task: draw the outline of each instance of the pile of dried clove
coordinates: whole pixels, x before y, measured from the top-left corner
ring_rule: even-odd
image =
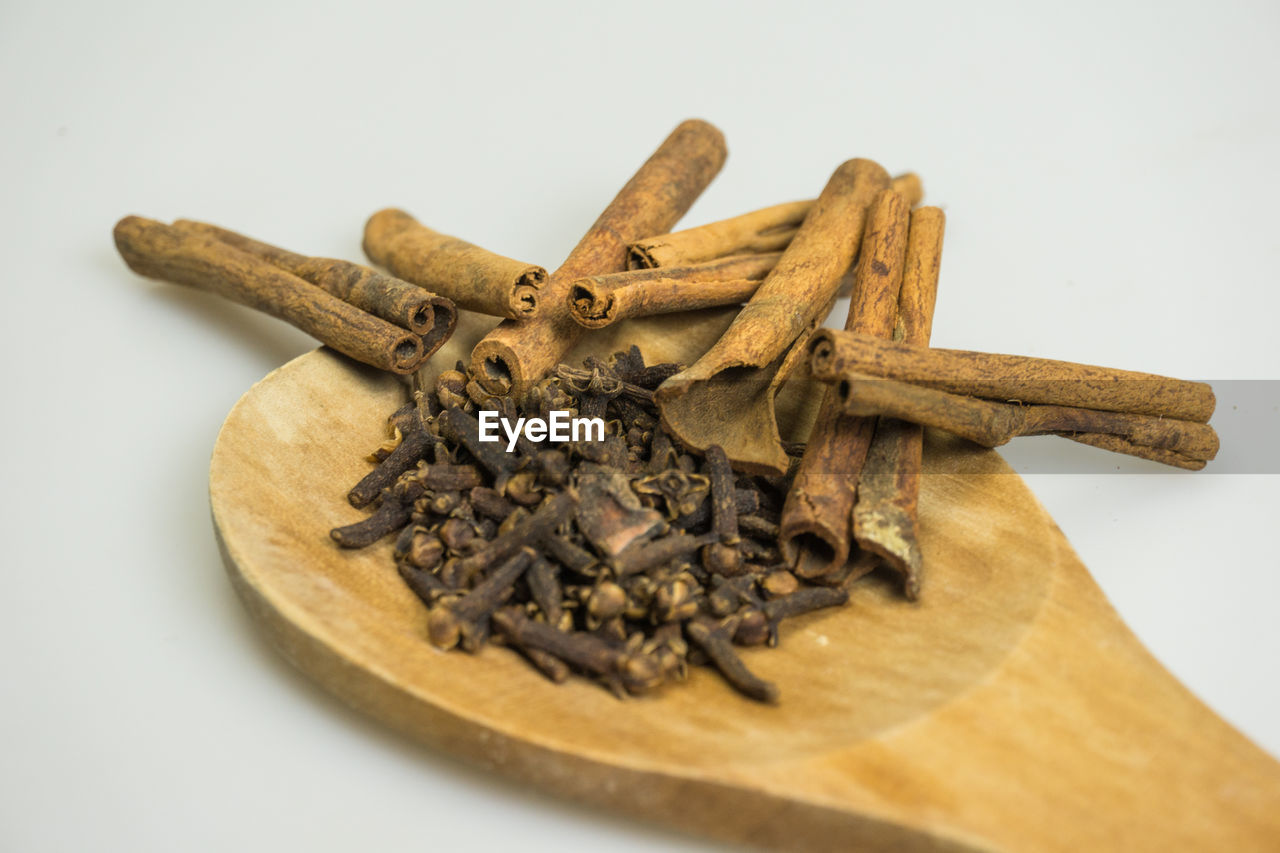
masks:
[[[778,522],[787,487],[782,478],[735,475],[722,449],[712,445],[700,460],[676,447],[659,425],[652,390],[680,369],[674,364],[645,365],[637,347],[606,361],[589,359],[581,369],[562,365],[518,399],[486,394],[459,369],[441,372],[432,392],[422,391],[389,419],[394,438],[370,457],[379,464],[348,493],[353,506],[377,505],[370,517],[330,534],[343,547],[362,547],[398,531],[394,554],[401,577],[428,608],[428,637],[438,648],[477,651],[490,639],[516,649],[550,680],[563,682],[572,671],[598,680],[618,694],[643,692],[684,677],[689,665],[712,664],[735,689],[756,700],[775,701],[778,688],[750,673],[732,646],[777,643],[780,620],[847,601],[844,588],[804,583],[785,566],[777,546]],[[553,410],[606,420],[605,440],[533,443],[522,437],[511,454],[499,443],[480,441],[479,412],[487,410],[513,420],[521,416],[547,418]]]

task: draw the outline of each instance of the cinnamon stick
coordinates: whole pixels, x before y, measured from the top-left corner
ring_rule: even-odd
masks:
[[[539,294],[547,276],[546,269],[502,256],[460,239],[432,230],[401,209],[385,209],[371,216],[365,226],[363,248],[368,257],[397,276],[453,300],[459,307],[479,313],[514,319],[526,319],[536,314]]]
[[[1198,470],[1217,453],[1218,439],[1212,427],[1195,421],[1086,408],[1050,405],[1024,405],[995,402],[898,381],[845,372],[837,385],[843,412],[854,415],[887,415],[922,425],[938,428],[988,447],[1000,446],[1016,436],[1069,433],[1103,434],[1121,437],[1125,444],[1108,448],[1147,458],[1146,447],[1160,451],[1160,462]]]
[[[140,274],[206,290],[282,319],[348,356],[381,369],[403,374],[411,372],[422,359],[423,345],[420,337],[352,306],[319,287],[275,266],[270,262],[214,238],[131,215],[117,222],[113,234],[118,251],[131,269]]]
[[[732,256],[692,266],[634,270],[580,279],[574,282],[568,297],[570,312],[575,322],[587,328],[600,328],[630,317],[647,316],[741,303],[749,299],[780,258],[782,253],[761,253]]]
[[[824,330],[813,338],[811,367],[815,378],[834,383],[850,372],[892,379],[952,393],[1005,401],[1098,409],[1207,423],[1216,403],[1210,385],[1150,374],[1033,357],[943,349],[929,349],[902,342],[886,341],[855,333]]]
[[[713,126],[701,120],[687,120],[677,127],[615,197],[557,271],[550,276],[542,291],[542,308],[532,320],[503,322],[478,343],[472,353],[469,373],[489,393],[504,394],[514,386],[522,388],[546,375],[576,341],[583,329],[569,315],[567,297],[573,282],[583,277],[625,270],[627,245],[643,235],[666,231],[678,221],[719,171],[727,155],[723,135]]]
[[[836,393],[828,388],[782,511],[779,541],[784,559],[796,566],[793,571],[801,577],[820,577],[840,570],[849,558],[852,515],[857,481],[875,430],[875,419],[845,416]],[[855,286],[845,328],[870,335],[891,336],[897,318],[899,295],[905,266],[910,208],[901,195],[890,189],[879,194],[868,213],[866,231],[855,274]]]
[[[1197,465],[1182,464],[1187,461],[1182,454],[1156,447],[1140,446],[1120,435],[1097,433],[1058,433],[1061,437],[1109,451],[1135,456],[1159,463],[1194,470],[1202,468],[1204,463]]]
[[[890,184],[886,171],[870,160],[854,159],[838,167],[782,257],[721,339],[693,365],[664,382],[655,396],[665,428],[684,445],[700,450],[719,443],[740,471],[784,475],[789,462],[781,442],[774,406],[774,396],[796,358],[787,361],[789,347],[820,323],[861,243],[866,210],[878,192]]]
[[[634,269],[657,268],[688,265],[740,253],[781,251],[787,247],[817,200],[810,200],[771,206],[727,219],[669,234],[650,237],[635,243],[629,248],[629,265]],[[907,173],[893,179],[892,186],[913,208],[922,199],[923,189],[919,175]]]
[[[918,425],[888,417],[880,417],[858,482],[853,517],[854,540],[863,551],[875,553],[903,576],[906,596],[915,601],[920,592],[922,557],[915,532],[923,450],[923,429]],[[930,337],[938,283],[946,215],[937,207],[924,207],[912,211],[908,235],[905,271],[900,293],[893,339],[912,345],[927,346]]]
[[[424,360],[434,353],[452,334],[457,320],[457,311],[453,302],[417,286],[356,263],[334,259],[304,256],[210,224],[189,220],[177,220],[173,227],[212,237],[250,254],[257,256],[319,287],[358,308],[422,336]]]

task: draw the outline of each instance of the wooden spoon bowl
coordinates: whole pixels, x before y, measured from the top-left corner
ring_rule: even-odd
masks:
[[[214,523],[231,578],[246,606],[287,659],[352,705],[423,741],[566,796],[721,838],[792,849],[1273,849],[1280,844],[1280,766],[1201,704],[1151,657],[1121,622],[1034,496],[996,453],[933,434],[927,442],[920,508],[921,545],[929,572],[922,601],[914,605],[874,577],[855,585],[849,606],[784,623],[780,648],[743,650],[748,665],[782,689],[776,707],[743,700],[708,669],[695,668],[686,682],[625,702],[582,678],[554,686],[509,650],[490,646],[477,655],[437,651],[425,641],[425,610],[397,576],[386,541],[361,551],[342,551],[327,532],[364,516],[345,502],[345,493],[369,468],[363,457],[383,439],[386,416],[405,399],[400,382],[321,348],[273,372],[238,401],[219,434],[210,468]],[[690,333],[658,340],[646,355],[659,360],[714,339],[730,315],[716,314]]]

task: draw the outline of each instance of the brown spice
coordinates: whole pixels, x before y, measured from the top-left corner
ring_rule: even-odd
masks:
[[[779,540],[784,558],[801,577],[822,577],[840,569],[849,557],[852,512],[857,481],[875,426],[874,419],[850,418],[841,413],[839,398],[827,390],[782,512]],[[900,288],[905,265],[909,209],[904,199],[891,188],[878,195],[868,215],[863,247],[855,272],[855,287],[845,327],[872,335],[891,336],[897,315]]]
[[[1021,435],[1096,433],[1120,436],[1126,444],[1112,449],[1149,459],[1146,449],[1154,449],[1165,463],[1197,470],[1216,455],[1219,443],[1213,427],[1192,421],[1074,407],[1001,403],[942,391],[898,381],[845,372],[838,387],[844,413],[865,416],[877,413],[940,429],[992,448]]]
[[[712,575],[732,576],[741,574],[744,569],[742,552],[740,548],[741,539],[738,529],[734,482],[734,477],[728,457],[718,445],[711,445],[705,452],[707,475],[711,488],[712,532],[718,540],[703,548],[701,554],[703,566]]]
[[[651,542],[637,542],[620,553],[609,561],[609,565],[616,576],[621,578],[651,569],[691,555],[702,547],[718,541],[718,537],[713,534],[695,536],[681,533],[667,536]]]
[[[319,287],[358,308],[422,336],[424,360],[434,353],[451,335],[456,325],[457,313],[454,303],[443,296],[361,265],[336,259],[309,257],[282,249],[216,226],[189,220],[178,220],[173,227],[209,236],[261,258]]]
[[[877,554],[903,576],[906,598],[916,601],[920,590],[922,557],[915,532],[923,450],[923,430],[919,425],[881,416],[859,479],[853,517],[854,538],[860,548]],[[931,333],[945,226],[945,214],[937,207],[924,207],[912,211],[906,256],[906,267],[900,293],[894,339],[914,346],[927,346]]]
[[[701,618],[690,622],[685,629],[689,641],[700,648],[734,688],[745,695],[763,702],[776,702],[779,694],[775,684],[761,679],[750,672],[732,647],[732,633],[709,619]]]
[[[869,160],[849,160],[835,171],[811,212],[778,263],[721,339],[693,365],[665,382],[656,394],[663,425],[681,443],[696,450],[719,443],[740,471],[783,475],[789,466],[775,417],[774,396],[785,376],[788,350],[801,335],[819,324],[860,244],[866,208],[890,180],[882,168]]]
[[[545,269],[496,254],[473,244],[432,230],[401,209],[385,209],[372,215],[365,225],[363,247],[368,257],[400,278],[451,299],[460,307],[483,314],[514,319],[527,319],[537,313],[539,293],[547,278]]]
[[[525,518],[521,519],[488,543],[484,549],[466,557],[460,558],[452,565],[446,564],[445,568],[450,576],[445,580],[455,586],[462,585],[483,568],[506,559],[528,545],[539,541],[570,517],[576,505],[578,497],[575,490],[570,489],[547,498],[537,510]]]
[[[404,580],[428,608],[428,637],[437,645],[475,650],[488,641],[491,630],[554,682],[566,678],[570,668],[595,677],[619,693],[644,691],[683,677],[688,663],[713,657],[728,682],[753,697],[769,699],[777,693],[749,673],[728,644],[763,644],[775,629],[768,615],[768,601],[804,589],[794,576],[780,569],[774,515],[782,502],[781,486],[734,474],[725,455],[713,448],[703,461],[675,450],[657,425],[651,392],[628,381],[670,372],[646,367],[637,350],[588,361],[584,369],[560,367],[518,403],[509,397],[468,398],[424,422],[436,441],[426,451],[436,462],[422,461],[382,492],[382,505],[364,522],[333,532],[348,545],[356,535],[366,543],[401,528],[392,553]],[[525,450],[487,465],[467,426],[482,405],[515,415],[535,413],[557,393],[559,403],[598,408],[615,431],[602,445],[619,445],[625,453],[601,452],[604,462],[588,462],[573,442]],[[692,660],[682,633],[700,618],[710,632]],[[419,412],[411,403],[392,416],[395,423]],[[528,498],[542,501],[534,513],[517,505]],[[458,376],[451,376],[437,390],[457,385]],[[669,528],[659,509],[676,515]],[[529,547],[543,552],[524,563]],[[582,458],[574,465],[566,453],[572,449]],[[397,447],[379,455],[384,463]]]
[[[1207,423],[1215,408],[1215,397],[1209,384],[1149,374],[1032,357],[946,349],[930,349],[901,342],[881,340],[854,332],[822,331],[811,343],[813,377],[826,382],[838,382],[844,373],[857,373],[901,381],[954,394],[971,395],[993,400],[1087,408]]]
[[[521,649],[535,649],[547,653],[603,680],[618,694],[625,692],[642,692],[658,685],[662,678],[661,668],[653,657],[616,648],[606,641],[585,632],[568,633],[548,624],[534,621],[518,608],[508,607],[500,610],[493,616],[494,629],[503,635],[511,645]]]
[[[555,567],[545,556],[537,555],[529,567],[526,575],[531,597],[547,623],[563,630],[571,629],[572,624],[565,625],[564,596],[563,589]]]
[[[677,127],[623,188],[542,289],[542,310],[528,321],[505,320],[475,346],[468,372],[490,393],[504,393],[514,387],[521,390],[547,374],[576,341],[582,330],[569,315],[567,297],[573,281],[588,276],[625,270],[627,244],[645,234],[665,232],[680,219],[722,167],[727,153],[722,134],[707,122],[689,119]]]
[[[378,466],[348,492],[348,501],[356,508],[364,507],[374,500],[402,474],[415,466],[437,439],[426,428],[416,406],[409,404],[396,412],[389,421],[400,441],[381,461]]]
[[[514,584],[529,566],[536,555],[531,548],[525,547],[507,559],[471,591],[456,599],[438,601],[427,614],[428,639],[438,648],[449,649],[461,643],[464,648],[474,651],[479,645],[478,641],[487,631],[488,618],[508,597]]]
[[[1194,470],[1198,470],[1204,467],[1204,462],[1196,462],[1177,452],[1156,447],[1137,444],[1121,435],[1097,433],[1058,433],[1061,437],[1109,451],[1135,456],[1159,463]]]
[[[423,343],[418,336],[355,307],[319,287],[260,258],[214,238],[131,215],[119,221],[113,232],[117,248],[129,267],[139,274],[209,291],[284,320],[336,350],[361,362],[395,373],[408,374],[423,360]]]
[[[634,269],[676,267],[705,262],[741,253],[779,252],[786,248],[817,201],[809,200],[775,205],[727,219],[669,234],[647,238],[633,244],[629,251],[629,264]],[[913,207],[923,198],[923,188],[918,174],[908,173],[894,178],[891,185]]]
[[[615,556],[636,542],[646,540],[665,527],[662,516],[655,510],[642,506],[627,477],[617,468],[608,468],[592,463],[585,463],[579,471],[578,486],[581,498],[576,515],[577,524],[584,537],[604,556]]]
[[[432,607],[443,597],[453,592],[447,587],[432,573],[402,562],[397,565],[398,572],[411,591],[428,607]]]
[[[769,645],[776,645],[778,641],[777,626],[782,620],[806,614],[816,610],[843,604],[849,599],[847,590],[837,587],[809,587],[781,597],[775,598],[763,605],[762,610],[769,627]]]
[[[629,271],[580,279],[574,282],[568,296],[570,312],[575,322],[586,328],[601,328],[627,318],[679,312],[740,303],[749,300],[782,253],[763,254],[734,256],[693,266]]]

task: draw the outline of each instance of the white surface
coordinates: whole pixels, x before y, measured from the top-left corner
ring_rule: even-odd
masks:
[[[361,11],[261,1],[203,4],[6,3],[0,12],[3,293],[6,615],[0,622],[3,673],[0,847],[7,850],[476,849],[519,842],[524,850],[637,849],[694,842],[543,798],[414,746],[345,709],[285,665],[257,635],[226,582],[208,521],[206,464],[218,426],[239,395],[271,369],[313,346],[301,333],[233,305],[131,275],[114,254],[109,229],[122,214],[206,219],[300,251],[358,259],[361,223],[374,209],[400,204],[434,225],[514,256],[554,266],[631,172],[682,117],[704,116],[725,130],[732,156],[687,223],[815,194],[838,161],[860,155],[924,175],[928,198],[950,214],[934,343],[1058,357],[1206,379],[1276,379],[1276,224],[1280,8],[1273,3],[1117,8],[1117,4],[1012,4],[980,12],[913,2],[894,12],[842,4],[649,3],[602,13],[587,4],[361,4]],[[1274,539],[1277,475],[1036,474],[1030,482],[1130,625],[1177,677],[1273,754],[1280,752],[1278,564]],[[1023,443],[1019,465],[1041,452]]]

